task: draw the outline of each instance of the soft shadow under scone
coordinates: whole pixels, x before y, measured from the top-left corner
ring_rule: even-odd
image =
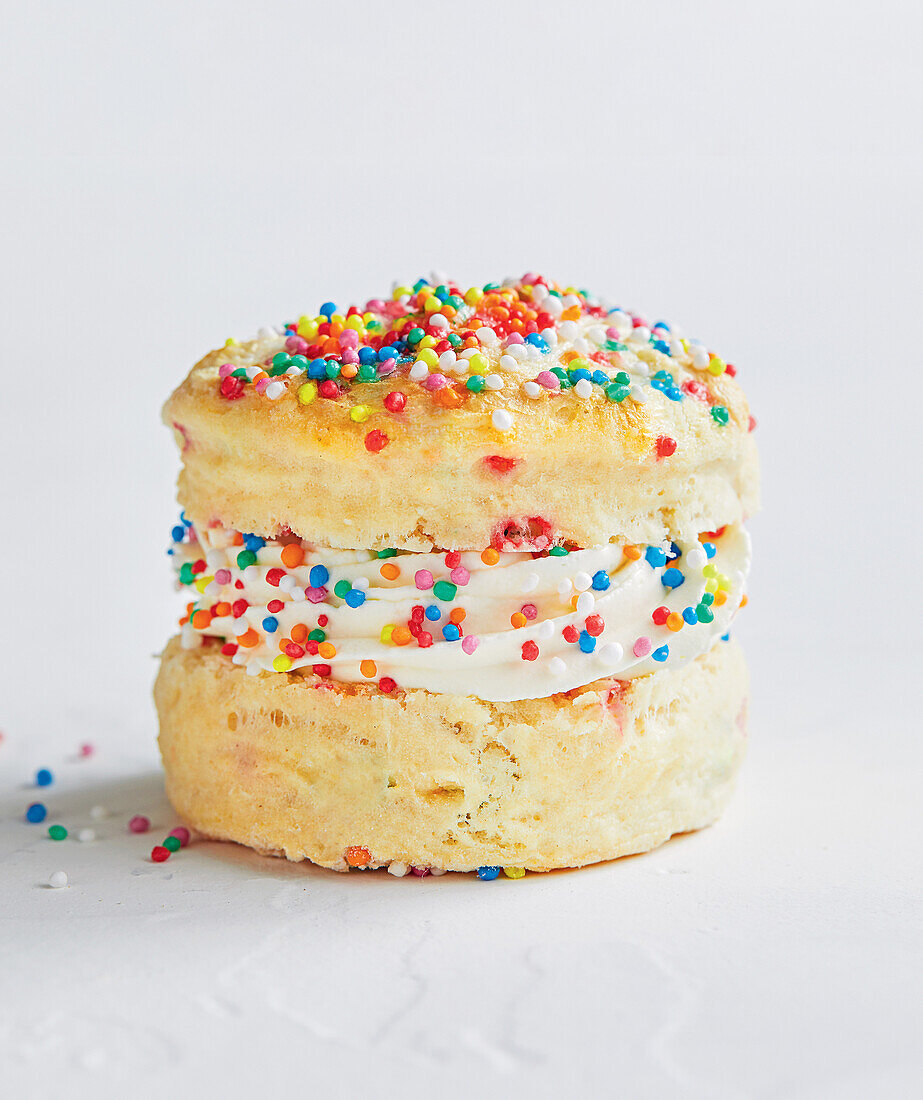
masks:
[[[730,795],[745,743],[747,676],[741,652],[725,633],[744,596],[750,544],[742,524],[758,503],[753,421],[731,366],[662,323],[653,325],[532,275],[517,283],[463,291],[451,283],[404,288],[353,313],[322,312],[211,354],[193,369],[164,409],[183,452],[179,494],[185,517],[174,530],[174,562],[191,601],[179,635],[166,649],[155,691],[169,795],[182,818],[202,832],[332,867],[543,870],[589,863],[644,850],[715,820]]]

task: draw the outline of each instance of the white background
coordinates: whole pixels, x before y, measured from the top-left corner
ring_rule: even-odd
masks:
[[[2,103],[0,437],[2,600],[0,683],[0,1066],[12,1096],[238,1096],[297,1087],[305,1095],[560,1095],[818,1100],[907,1095],[920,1089],[919,558],[921,203],[919,8],[909,3],[641,4],[106,3],[5,5],[0,61]],[[756,414],[764,469],[764,511],[752,524],[756,553],[750,606],[739,624],[755,682],[750,754],[735,803],[717,827],[620,863],[512,882],[333,874],[261,859],[231,846],[201,844],[157,867],[145,860],[153,838],[127,835],[127,816],[149,812],[158,839],[174,823],[160,787],[150,683],[178,609],[164,556],[178,459],[158,408],[192,362],[213,346],[333,301],[361,300],[435,268],[476,283],[536,269],[683,326],[735,362]],[[59,781],[43,795],[54,819],[85,826],[94,803],[111,809],[95,844],[53,843],[21,819],[36,766],[53,767]],[[71,875],[64,892],[42,886],[59,867]],[[73,759],[80,741],[95,743],[93,759]]]

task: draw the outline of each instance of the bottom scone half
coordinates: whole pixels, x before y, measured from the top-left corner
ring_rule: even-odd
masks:
[[[464,872],[486,867],[544,870],[578,866],[649,850],[674,835],[713,823],[726,804],[744,752],[748,695],[747,669],[736,641],[720,641],[694,660],[625,681],[608,679],[543,698],[505,702],[420,690],[382,692],[374,685],[340,683],[302,673],[248,675],[211,641],[187,650],[175,637],[164,652],[155,690],[168,795],[180,817],[201,834],[333,868],[394,865]]]

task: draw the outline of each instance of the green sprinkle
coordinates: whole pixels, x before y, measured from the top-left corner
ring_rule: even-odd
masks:
[[[191,584],[195,578],[192,569],[192,564],[187,562],[183,564],[180,570],[179,577],[182,584],[187,585]]]
[[[335,361],[329,360],[326,364],[325,369],[326,377],[331,380],[336,378],[340,375],[341,365]]]
[[[239,368],[232,372],[231,377],[247,379],[248,378],[246,368]]]
[[[274,377],[286,373],[289,365],[283,364],[281,365],[274,365],[267,372],[270,377]]]
[[[703,601],[698,604],[695,610],[697,618],[700,623],[711,623],[714,618],[714,614],[710,608]]]
[[[178,837],[174,836],[167,836],[163,842],[163,847],[167,848],[170,852],[177,852],[181,847],[181,843]]]
[[[625,371],[619,371],[615,376],[614,381],[620,385],[625,386],[630,386],[630,377]]]
[[[370,364],[364,364],[359,367],[357,375],[357,380],[361,382],[369,382],[377,380],[378,376],[376,368]]]
[[[68,835],[68,831],[63,825],[55,824],[49,827],[48,833],[49,838],[56,841],[60,841],[66,839]]]
[[[485,380],[483,376],[479,375],[471,375],[466,382],[466,387],[470,392],[477,393],[481,392],[485,385]]]
[[[237,564],[239,568],[244,569],[251,565],[255,564],[257,559],[255,552],[248,550],[242,550],[237,556]]]
[[[623,343],[610,339],[605,342],[604,347],[606,350],[613,351],[625,351],[628,347]]]
[[[379,559],[389,558],[393,557],[397,555],[397,550],[393,548],[387,548],[376,552]]]
[[[451,582],[440,580],[435,583],[432,590],[434,595],[439,599],[446,602],[450,602],[455,599],[457,592],[457,586]]]
[[[316,628],[308,633],[308,639],[319,643],[326,640],[326,634],[321,628]]]
[[[334,589],[335,595],[342,599],[350,592],[352,587],[350,582],[346,579],[342,579],[335,584]]]
[[[415,344],[422,340],[425,334],[424,330],[418,327],[411,329],[407,336],[407,342],[411,344]]]
[[[548,552],[549,556],[565,556],[569,554],[569,551],[564,547],[557,546],[550,548]]]
[[[457,348],[461,346],[463,342],[462,338],[456,334],[453,333],[448,336],[448,341],[453,348]]]
[[[273,368],[281,366],[286,369],[289,364],[290,356],[285,352],[277,352],[272,359]]]
[[[726,425],[729,421],[729,412],[727,408],[722,406],[713,406],[710,411],[712,417],[715,422],[720,425]]]
[[[714,595],[708,592],[704,592],[702,596],[700,602],[706,606],[711,606],[714,601]]]
[[[622,385],[615,383],[611,383],[605,387],[605,393],[608,401],[620,403],[626,399],[630,392],[630,386]]]

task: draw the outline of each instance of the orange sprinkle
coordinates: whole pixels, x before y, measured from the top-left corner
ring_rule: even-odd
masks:
[[[189,621],[189,617],[190,616],[186,615],[180,618],[178,622],[180,626],[187,624]]]
[[[400,646],[408,644],[412,640],[412,635],[409,629],[405,626],[396,626],[391,635],[391,641],[395,644]]]
[[[453,608],[450,613],[449,618],[451,622],[457,625],[464,621],[466,617],[466,609],[458,607],[460,608]]]
[[[561,313],[560,317],[562,321],[572,320],[577,321],[580,317],[580,309],[579,305],[575,305],[566,309]]]
[[[330,324],[330,337],[338,337],[343,331],[343,325],[337,321],[332,321]],[[334,350],[339,351],[339,344],[337,340],[337,346]]]
[[[192,619],[192,625],[197,629],[205,629],[210,625],[212,617],[211,612],[207,610],[201,609],[194,612]]]
[[[517,612],[512,615],[510,620],[513,627],[517,629],[525,627],[528,621],[525,615],[520,612]]]
[[[235,532],[232,541],[233,545],[238,546],[243,545],[243,536],[241,532]]]
[[[280,651],[284,653],[286,645],[291,643],[292,639],[288,638],[283,638],[279,640],[278,646]]]
[[[499,562],[500,556],[498,551],[493,548],[487,548],[482,552],[480,556],[483,563],[489,566],[495,565]]]
[[[323,350],[326,353],[339,353],[340,349],[338,340],[334,337],[331,336],[324,341]]]
[[[396,580],[400,574],[400,568],[393,563],[387,562],[380,567],[380,575],[387,580]]]
[[[345,858],[349,866],[356,867],[361,867],[366,865],[371,862],[371,854],[367,848],[358,846],[351,846],[346,849]]]
[[[336,656],[336,647],[331,643],[326,641],[319,644],[318,651],[320,656],[326,659],[332,658]]]
[[[462,404],[462,397],[450,386],[446,386],[436,391],[436,400],[443,406],[447,408],[456,408]]]
[[[641,556],[641,549],[637,545],[627,544],[623,548],[623,553],[626,558],[630,560],[639,560]]]
[[[299,543],[290,543],[283,547],[281,554],[281,559],[284,565],[288,568],[295,568],[301,565],[304,559],[304,549]]]
[[[739,606],[741,609],[748,604],[748,597],[746,593],[741,597],[741,600]]]
[[[562,359],[565,364],[568,364],[574,360],[580,358],[579,353],[573,350],[568,350],[570,351],[565,352]]]
[[[668,615],[666,622],[667,628],[674,632],[677,632],[681,630],[684,624],[683,616],[677,612],[673,612]]]
[[[358,372],[358,367],[354,364],[343,364],[341,368],[340,372],[343,377],[350,379],[356,376]]]
[[[296,624],[291,631],[291,635],[292,641],[298,644],[303,644],[307,639],[309,631],[307,626],[303,624]]]
[[[371,660],[363,660],[360,664],[360,671],[363,676],[369,678],[375,677],[377,673],[377,667],[375,662]]]
[[[215,617],[223,617],[229,615],[232,609],[230,603],[223,601],[221,601],[214,606],[213,613]]]
[[[570,606],[572,610],[576,610],[577,604],[579,598],[577,594],[574,594],[570,600]]]
[[[260,634],[251,627],[242,635],[237,637],[238,644],[246,648],[252,648],[259,644],[260,638]]]
[[[717,606],[721,606],[726,602],[727,598],[727,593],[724,589],[719,589],[715,594],[714,602]]]

